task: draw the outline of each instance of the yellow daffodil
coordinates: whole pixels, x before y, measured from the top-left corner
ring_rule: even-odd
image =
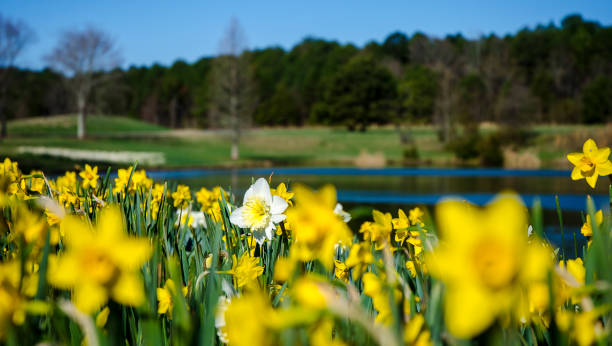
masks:
[[[347,345],[337,338],[339,337],[334,338],[334,324],[333,319],[328,317],[323,319],[314,325],[309,334],[310,343],[311,345],[326,346],[342,346]]]
[[[165,189],[165,186],[161,184],[155,184],[151,190],[151,205],[150,210],[151,216],[153,220],[156,220],[157,218],[162,201]]]
[[[221,208],[220,201],[222,197],[227,201],[227,196],[225,196],[225,191],[221,187],[217,186],[210,190],[203,187],[196,193],[196,198],[199,203],[201,207],[201,211],[205,212],[210,215],[212,219],[218,222],[222,220],[221,212]]]
[[[115,178],[114,182],[114,186],[112,190],[114,194],[120,193],[124,193],[125,189],[128,184],[128,182],[132,173],[133,167],[131,166],[126,169],[119,169],[117,178]]]
[[[275,312],[272,308],[266,295],[256,289],[241,296],[233,297],[230,301],[223,304],[219,307],[215,324],[218,329],[218,333],[229,345],[236,346],[252,346],[269,345],[274,344],[273,330],[272,322],[275,318]]]
[[[364,240],[369,241],[375,244],[375,248],[379,250],[386,246],[390,246],[390,237],[393,226],[392,217],[390,213],[383,213],[377,210],[373,210],[372,214],[373,216],[374,222],[364,222],[360,228],[359,232],[363,233]]]
[[[585,285],[586,270],[583,262],[581,258],[577,258],[572,260],[562,261],[559,264],[562,269],[566,269],[579,285]]]
[[[26,313],[30,304],[29,298],[33,297],[36,292],[38,281],[38,275],[24,271],[25,276],[22,283],[21,277],[22,273],[19,261],[9,261],[11,262],[0,263],[0,341],[4,338],[9,325],[21,325],[25,320]]]
[[[259,265],[259,257],[252,257],[247,254],[243,254],[238,261],[235,255],[233,257],[233,266],[229,273],[233,275],[236,283],[236,287],[242,287],[256,280],[260,276],[263,274],[264,268]]]
[[[397,230],[402,230],[406,229],[410,226],[410,222],[404,211],[400,208],[398,211],[398,218],[393,218],[392,221],[393,228]]]
[[[25,242],[29,244],[34,244],[39,249],[45,245],[47,233],[49,230],[48,222],[41,214],[31,211],[24,205],[18,205],[13,210],[14,222],[11,223],[11,232],[16,236],[22,237]],[[56,245],[59,239],[59,230],[55,226],[50,235],[50,244]]]
[[[556,320],[558,328],[562,331],[569,334],[570,338],[580,346],[586,346],[593,345],[598,340],[605,336],[606,331],[604,329],[602,323],[598,320],[600,316],[604,311],[600,308],[596,308],[596,309],[574,313],[566,310],[559,310],[556,315]]]
[[[198,191],[196,193],[196,198],[197,202],[201,204],[201,210],[206,212],[210,209],[211,209],[213,204],[216,202],[216,197],[213,191],[209,190],[204,187],[203,187]]]
[[[353,280],[358,280],[366,270],[368,266],[374,262],[374,256],[372,255],[371,244],[363,242],[365,243],[356,243],[352,245],[350,250],[349,255],[345,262],[348,268],[352,268],[352,274]]]
[[[95,323],[98,328],[102,328],[106,325],[110,312],[110,310],[108,306],[102,309],[97,315],[95,321]]]
[[[284,213],[288,206],[287,202],[282,198],[277,195],[272,195],[267,181],[260,177],[245,193],[242,206],[234,210],[230,216],[230,221],[239,227],[250,229],[258,244],[262,244],[266,239],[271,240],[275,232],[275,225],[285,220],[286,216]]]
[[[414,261],[410,260],[407,260],[405,264],[412,278],[416,277],[416,267]]]
[[[45,187],[45,182],[43,178],[41,177],[34,177],[34,175],[38,175],[42,176],[43,172],[38,170],[34,170],[29,173],[32,177],[28,179],[27,185],[27,189],[28,189],[33,192],[38,192],[36,193],[42,194]],[[26,180],[22,180],[23,183],[26,184]],[[26,186],[24,186],[24,191],[26,188]]]
[[[413,315],[405,326],[404,333],[404,341],[406,345],[413,346],[428,346],[433,345],[431,338],[431,334],[427,327],[425,319],[422,314]]]
[[[282,198],[286,201],[289,206],[293,206],[292,198],[294,197],[295,193],[293,192],[289,192],[286,187],[285,183],[280,183],[277,187],[276,189],[270,189],[272,194],[278,196]]]
[[[144,169],[140,169],[142,170],[135,171],[132,175],[132,179],[131,184],[133,184],[132,186],[136,189],[143,188],[141,189],[147,190],[151,188],[153,184],[153,180],[152,179],[147,177],[146,172]]]
[[[593,230],[591,216],[587,213],[586,220],[586,221],[581,228],[581,233],[586,237],[592,237],[593,235]],[[595,220],[598,226],[601,226],[603,222],[603,214],[602,210],[598,210],[595,214]]]
[[[76,177],[76,172],[72,171],[66,171],[64,175],[57,178],[57,185],[59,189],[74,189],[76,185],[77,180]]]
[[[82,186],[85,190],[86,189],[90,187],[95,189],[97,187],[99,176],[97,172],[98,172],[98,167],[94,165],[93,169],[89,164],[85,164],[85,169],[80,172],[79,175],[83,180]]]
[[[567,159],[575,166],[571,174],[572,180],[577,180],[585,178],[589,186],[595,188],[598,176],[606,176],[612,173],[612,164],[608,158],[610,154],[610,148],[606,147],[598,148],[594,140],[589,138],[584,144],[582,153],[571,153],[567,155]]]
[[[296,301],[297,303],[306,308],[318,310],[321,310],[326,308],[328,304],[328,298],[321,288],[324,281],[324,279],[317,275],[313,274],[308,274],[297,279],[292,288],[292,296]]]
[[[423,211],[420,208],[416,207],[410,210],[409,211],[409,219],[412,225],[416,226],[419,225],[423,226],[423,224],[422,219],[424,215]]]
[[[385,278],[384,274],[377,275],[373,273],[369,272],[364,274],[362,279],[364,286],[363,293],[372,298],[373,307],[378,311],[375,321],[382,324],[389,325],[392,321],[392,312],[390,304],[389,293],[390,290],[386,287]],[[401,298],[401,293],[398,288],[393,288],[394,302],[399,302]]]
[[[292,227],[292,235],[294,242],[291,248],[291,257],[305,262],[318,259],[330,271],[334,260],[335,247],[338,243],[351,244],[351,233],[346,224],[333,212],[336,204],[336,191],[334,187],[329,185],[321,188],[317,193],[306,187],[297,184],[294,189],[296,196],[296,205],[287,211],[287,217]]]
[[[274,280],[282,282],[289,280],[295,268],[295,261],[289,258],[285,257],[278,257],[275,263],[274,270]]]
[[[483,210],[465,202],[451,200],[440,203],[436,210],[440,239],[439,246],[426,257],[426,262],[432,275],[446,283],[445,304],[445,319],[448,330],[458,338],[470,338],[482,332],[499,317],[515,316],[517,320],[524,315],[528,305],[527,301],[521,299],[530,285],[537,282],[546,282],[548,273],[552,266],[550,252],[536,242],[529,243],[527,237],[527,218],[526,209],[516,195],[507,194],[500,196]]]
[[[335,276],[337,279],[347,283],[349,278],[349,269],[346,264],[340,261],[336,260],[335,259],[334,264],[335,267],[334,272]]]
[[[586,269],[581,258],[577,258],[572,260],[560,261],[559,263],[559,267],[566,272],[568,276],[561,277],[561,283],[558,289],[561,303],[571,298],[572,304],[578,304],[583,294],[580,289],[585,285]]]
[[[423,228],[424,224],[421,220],[423,213],[419,208],[409,210],[410,216],[406,216],[402,209],[398,209],[398,218],[391,219],[395,233],[395,241],[402,245],[407,238],[409,243],[412,244],[414,248],[415,255],[419,255],[423,249],[419,228],[422,232],[427,232],[427,230]],[[413,228],[410,230],[411,224]]]
[[[61,256],[50,261],[49,276],[49,282],[59,288],[73,290],[72,298],[77,308],[86,313],[91,314],[105,304],[110,296],[123,305],[138,306],[145,301],[144,288],[140,267],[151,257],[152,250],[149,240],[130,237],[126,234],[121,212],[118,207],[110,206],[99,212],[97,225],[94,229],[81,219],[75,216],[67,216],[65,220],[65,235],[64,242],[66,249]]]
[[[172,317],[172,313],[174,304],[173,300],[173,296],[175,293],[176,287],[175,283],[171,279],[167,279],[163,288],[157,288],[158,314],[166,314],[170,320]],[[182,287],[181,292],[185,297],[188,292],[188,287],[184,286]]]
[[[7,186],[6,192],[10,195],[16,194],[19,190],[19,182],[21,179],[22,174],[18,167],[18,163],[12,161],[8,158],[5,158],[3,162],[0,165],[0,176],[4,179]]]
[[[176,191],[171,194],[171,196],[173,199],[173,205],[174,207],[183,209],[188,207],[188,206],[191,201],[191,196],[190,189],[189,187],[185,185],[179,184],[177,187]]]

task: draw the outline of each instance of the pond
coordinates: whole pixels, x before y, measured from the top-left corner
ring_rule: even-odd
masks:
[[[535,200],[540,200],[544,211],[544,223],[549,240],[560,245],[559,223],[556,208],[555,196],[558,196],[563,215],[566,242],[570,242],[573,250],[573,233],[577,233],[577,242],[581,243],[585,240],[580,234],[579,229],[583,222],[581,213],[586,207],[586,195],[591,194],[597,208],[605,208],[610,201],[607,193],[608,179],[601,177],[596,190],[591,189],[584,181],[571,181],[569,171],[561,170],[526,170],[453,168],[449,169],[425,168],[395,168],[373,169],[343,168],[259,168],[257,169],[213,170],[192,169],[192,170],[148,172],[155,179],[190,185],[194,189],[219,185],[232,188],[240,197],[254,178],[272,176],[273,185],[283,182],[299,182],[317,188],[325,184],[332,184],[337,188],[339,201],[350,211],[365,210],[357,207],[374,208],[396,214],[398,207],[406,210],[416,205],[426,205],[431,212],[437,202],[451,195],[481,205],[486,204],[500,191],[514,191],[520,194],[527,206],[531,207]]]

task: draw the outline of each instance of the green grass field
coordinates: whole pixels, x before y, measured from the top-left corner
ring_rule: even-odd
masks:
[[[79,160],[60,159],[53,157],[39,157],[15,153],[19,146],[37,146],[108,151],[159,152],[165,156],[166,162],[163,166],[168,168],[236,165],[243,166],[260,166],[269,165],[354,166],[359,155],[365,153],[384,158],[388,165],[396,166],[402,164],[402,150],[397,132],[391,127],[372,128],[365,132],[350,132],[343,128],[316,127],[294,128],[265,128],[246,131],[242,139],[240,149],[241,159],[236,163],[229,162],[230,140],[222,131],[172,130],[130,118],[111,116],[90,116],[87,121],[89,139],[80,141],[75,138],[76,120],[74,116],[59,116],[10,121],[8,127],[9,137],[0,144],[0,154],[11,156],[34,165],[43,163],[51,169],[61,170],[72,167]],[[578,149],[578,144],[586,136],[591,136],[606,145],[606,128],[602,126],[557,125],[551,126],[539,125],[531,128],[532,136],[527,147],[520,150],[529,152],[540,160],[540,167],[561,167],[564,163],[564,152]],[[453,154],[438,141],[435,128],[431,126],[419,125],[411,129],[418,149],[420,165],[447,166],[458,164]],[[491,126],[483,127],[483,132],[492,132]]]

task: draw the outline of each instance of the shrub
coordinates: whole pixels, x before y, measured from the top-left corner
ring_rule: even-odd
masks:
[[[455,155],[455,156],[461,160],[468,160],[479,156],[478,148],[478,144],[480,140],[480,134],[476,131],[469,131],[458,137],[449,143],[448,147]]]
[[[485,166],[492,166],[496,167],[503,166],[504,162],[504,157],[503,152],[501,146],[500,133],[491,134],[484,137],[482,137],[477,146],[478,150],[480,156],[481,164]]]

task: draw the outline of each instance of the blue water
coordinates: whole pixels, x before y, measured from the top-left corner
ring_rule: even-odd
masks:
[[[447,198],[456,198],[468,201],[477,205],[485,205],[495,198],[495,193],[474,193],[450,194],[395,194],[387,192],[348,190],[338,190],[338,200],[342,202],[376,204],[401,204],[412,205],[416,204],[433,205]],[[558,196],[560,206],[562,210],[579,212],[586,209],[586,195],[581,195],[563,194]],[[555,195],[547,195],[519,194],[527,207],[531,207],[537,199],[539,200],[543,209],[552,210],[556,210],[556,206]],[[609,197],[605,195],[590,195],[597,209],[605,207],[609,202]]]
[[[451,177],[565,177],[570,178],[570,172],[565,170],[527,170],[492,168],[384,168],[376,169],[342,168],[334,167],[330,168],[262,168],[227,170],[210,170],[204,169],[182,170],[171,170],[151,172],[148,174],[155,178],[172,179],[233,174],[255,176],[264,176],[268,175],[272,172],[278,175],[315,175],[336,176],[340,175],[349,176],[424,176]]]
[[[571,181],[569,170],[525,170],[462,168],[394,168],[372,169],[346,168],[256,168],[258,169],[213,170],[201,169],[152,171],[147,174],[158,181],[167,180],[172,184],[187,184],[195,191],[203,186],[209,188],[219,185],[225,188],[231,188],[239,200],[254,178],[272,176],[272,186],[282,182],[299,182],[317,188],[325,184],[333,184],[337,190],[339,202],[343,203],[349,210],[358,206],[365,206],[395,213],[398,208],[409,208],[415,205],[433,206],[445,198],[455,197],[479,205],[487,204],[501,191],[513,191],[519,194],[527,207],[532,207],[535,201],[539,200],[544,211],[543,216],[546,236],[554,244],[561,246],[561,235],[557,217],[555,196],[558,196],[564,222],[565,236],[564,247],[566,251],[574,252],[574,235],[576,235],[578,249],[586,240],[580,233],[580,227],[583,222],[583,212],[586,208],[587,194],[591,196],[597,209],[607,208],[609,201],[608,190],[609,180],[601,177],[596,190],[589,188],[585,181]]]
[[[599,190],[594,191],[586,186],[584,181],[572,182],[569,170],[524,170],[493,168],[389,168],[371,169],[349,168],[299,168],[264,168],[225,170],[214,169],[210,170],[204,169],[154,171],[147,173],[156,180],[166,180],[189,184],[193,187],[220,185],[226,187],[233,184],[233,190],[240,194],[248,187],[252,178],[273,176],[275,182],[302,182],[315,187],[329,183],[337,186],[339,202],[375,205],[381,204],[410,205],[418,204],[433,205],[450,196],[467,200],[475,204],[484,205],[494,198],[497,193],[504,190],[511,190],[519,193],[527,206],[531,207],[536,200],[540,201],[544,210],[556,210],[555,195],[558,195],[561,208],[565,211],[579,212],[586,209],[586,193],[590,193],[597,208],[603,208],[609,203],[608,194],[603,193],[607,179],[602,179]]]

